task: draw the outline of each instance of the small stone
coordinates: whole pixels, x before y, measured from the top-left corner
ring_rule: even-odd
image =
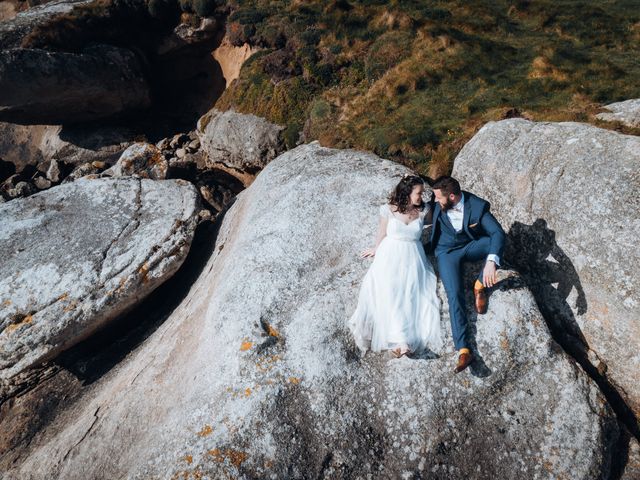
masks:
[[[32,194],[36,191],[35,187],[31,184],[25,181],[22,181],[17,183],[14,189],[12,189],[8,192],[11,198],[25,197]]]
[[[39,176],[34,179],[34,184],[39,190],[43,190],[47,189],[51,187],[51,181],[44,177],[40,176]]]
[[[50,180],[50,181],[54,183],[58,183],[61,179],[61,173],[59,165],[56,159],[52,159],[46,173],[46,178]]]
[[[156,143],[156,147],[161,150],[168,150],[170,147],[170,140],[167,138],[165,138]]]
[[[185,157],[187,153],[185,149],[181,148],[180,148],[176,150],[175,154],[177,158],[183,158]]]
[[[73,170],[71,174],[66,177],[62,182],[63,184],[71,182],[88,175],[98,173],[98,168],[94,167],[92,163],[88,162],[79,166]]]
[[[200,148],[200,142],[198,139],[194,139],[196,140],[192,140],[188,145],[188,149],[189,148],[193,150],[196,150]]]
[[[200,222],[210,220],[212,217],[212,215],[210,211],[206,209],[203,209],[198,212],[198,218]]]
[[[206,202],[218,211],[222,211],[224,207],[215,197],[214,191],[210,187],[203,185],[199,187],[200,193]]]
[[[184,143],[189,140],[189,137],[183,133],[182,133],[174,135],[174,136],[170,142],[170,148],[175,148],[180,146]]]

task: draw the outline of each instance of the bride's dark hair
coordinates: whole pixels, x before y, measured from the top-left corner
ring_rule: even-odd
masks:
[[[395,205],[400,213],[405,213],[409,205],[409,197],[415,185],[425,185],[430,182],[423,180],[420,176],[414,175],[405,175],[396,186],[389,196],[388,200],[390,205]],[[421,211],[426,205],[422,199],[419,208]]]

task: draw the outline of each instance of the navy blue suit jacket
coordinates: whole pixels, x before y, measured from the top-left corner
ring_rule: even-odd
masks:
[[[485,200],[469,192],[463,191],[464,197],[463,231],[468,235],[469,241],[476,240],[484,236],[490,237],[490,248],[488,253],[498,255],[502,261],[505,241],[505,234],[500,224],[490,212],[490,204]],[[429,243],[427,247],[427,251],[435,251],[438,246],[438,242],[442,235],[450,235],[449,230],[441,228],[439,221],[439,215],[447,215],[442,211],[439,202],[430,202],[433,212],[432,228]]]

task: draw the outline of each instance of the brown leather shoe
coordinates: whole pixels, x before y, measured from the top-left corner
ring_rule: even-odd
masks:
[[[485,288],[478,288],[474,285],[475,307],[477,314],[485,314],[487,310],[487,297]]]
[[[469,366],[473,359],[472,353],[468,353],[464,352],[459,355],[458,362],[456,368],[454,369],[454,373],[458,373],[462,371]]]

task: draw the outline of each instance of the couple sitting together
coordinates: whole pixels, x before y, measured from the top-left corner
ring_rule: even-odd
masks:
[[[359,348],[364,351],[390,350],[397,357],[429,349],[438,351],[443,345],[440,323],[440,303],[436,293],[436,276],[421,241],[423,227],[433,225],[427,250],[434,253],[448,299],[453,341],[459,356],[454,372],[459,373],[473,361],[468,335],[462,268],[464,262],[485,262],[473,287],[476,311],[480,314],[486,313],[487,303],[486,289],[496,284],[496,269],[500,266],[505,240],[504,231],[491,212],[489,202],[460,189],[459,182],[450,176],[444,176],[428,181],[433,191],[430,202],[424,202],[425,181],[419,176],[405,175],[390,195],[388,203],[381,206],[375,246],[362,252],[362,257],[373,257],[373,261],[363,280],[356,309],[349,321],[349,327]]]

